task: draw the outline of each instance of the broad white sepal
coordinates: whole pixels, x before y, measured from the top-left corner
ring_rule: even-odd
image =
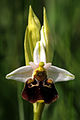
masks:
[[[32,77],[32,74],[33,70],[31,66],[25,66],[21,67],[17,69],[6,75],[6,79],[11,79],[23,82],[24,82],[28,81],[26,80]]]
[[[69,72],[67,70],[63,69],[60,68],[55,66],[52,66],[48,68],[47,71],[47,76],[48,78],[52,78],[53,80],[53,82],[58,82],[71,80],[75,79],[75,76]]]
[[[39,40],[36,44],[34,51],[33,57],[34,61],[35,64],[39,64],[39,62],[43,62],[46,63],[46,58],[45,49],[43,43],[40,41]]]

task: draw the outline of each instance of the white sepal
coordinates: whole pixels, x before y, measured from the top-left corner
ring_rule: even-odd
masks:
[[[45,49],[43,43],[40,41],[39,40],[36,44],[34,51],[33,57],[34,61],[34,63],[37,65],[40,63],[38,62],[42,62],[46,63],[46,58]]]
[[[21,67],[17,69],[6,75],[6,79],[11,79],[23,82],[26,82],[28,78],[32,77],[32,74],[33,70],[31,66],[24,66],[22,67]]]
[[[52,78],[53,80],[53,82],[58,82],[71,80],[75,79],[75,76],[66,70],[60,68],[55,66],[52,66],[48,68],[47,73],[48,78]]]

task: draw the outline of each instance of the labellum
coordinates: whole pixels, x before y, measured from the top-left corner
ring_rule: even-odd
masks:
[[[44,67],[39,65],[39,67],[35,69],[33,73],[33,77],[27,80],[27,83],[26,81],[25,86],[23,90],[22,95],[23,99],[24,99],[32,103],[39,102],[44,102],[48,104],[54,101],[56,101],[57,97],[58,99],[58,94],[53,82],[54,81],[50,78],[47,78],[47,74],[45,69],[44,68]],[[40,64],[42,63],[41,61]]]

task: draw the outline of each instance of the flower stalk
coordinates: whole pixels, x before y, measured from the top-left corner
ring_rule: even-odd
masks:
[[[34,118],[33,120],[41,120],[41,116],[45,105],[45,103],[34,103],[33,106]]]

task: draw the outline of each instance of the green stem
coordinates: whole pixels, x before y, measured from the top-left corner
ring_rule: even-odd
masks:
[[[34,118],[33,120],[41,120],[41,116],[45,105],[45,103],[34,103],[33,106]]]
[[[24,116],[23,103],[21,96],[22,84],[20,83],[19,82],[17,88],[18,100],[19,112],[19,120],[24,120]]]

